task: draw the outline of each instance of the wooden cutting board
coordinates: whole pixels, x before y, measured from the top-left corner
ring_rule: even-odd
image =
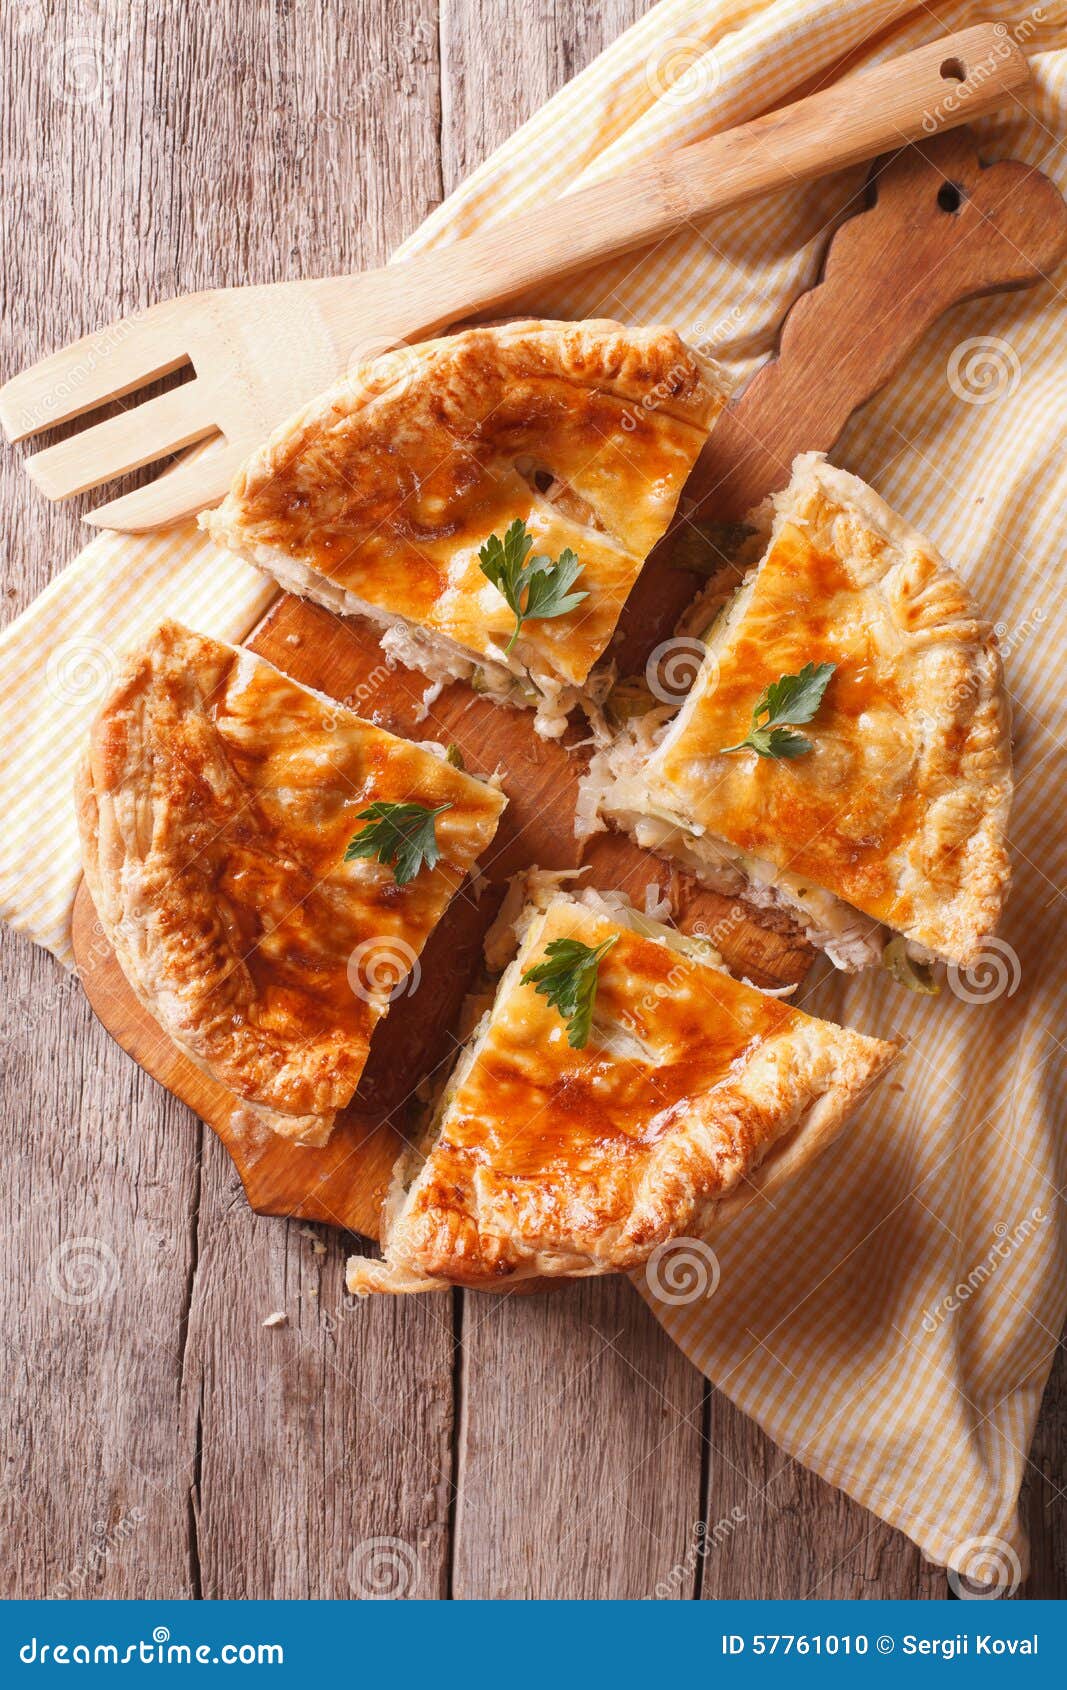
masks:
[[[457,1049],[454,1029],[468,983],[478,970],[482,938],[510,876],[533,863],[550,869],[588,865],[585,884],[624,890],[639,903],[648,884],[672,884],[682,928],[708,932],[733,971],[767,986],[801,981],[811,961],[811,951],[782,925],[767,924],[742,903],[707,892],[617,834],[596,834],[583,851],[573,837],[573,809],[583,753],[536,738],[529,714],[503,710],[457,683],[420,719],[421,678],[387,667],[370,627],[282,594],[246,644],[285,671],[408,738],[455,741],[470,771],[488,776],[499,767],[509,799],[481,896],[464,887],[423,952],[418,989],[397,999],[376,1032],[358,1094],[324,1148],[299,1147],[266,1132],[250,1136],[235,1118],[235,1099],[180,1052],[133,996],[103,934],[84,882],[75,901],[72,945],[93,1011],[120,1045],[216,1131],[233,1157],[254,1210],[326,1221],[376,1239],[380,1209],[402,1133],[416,1109],[415,1088]],[[794,305],[784,325],[779,351],[722,418],[686,489],[701,522],[730,523],[785,482],[797,451],[831,448],[849,415],[891,376],[937,316],[960,298],[1039,281],[1067,249],[1067,206],[1048,180],[1015,161],[982,168],[965,131],[955,131],[874,166],[869,206],[843,224],[829,244],[821,282]],[[622,673],[639,673],[654,645],[668,636],[702,578],[679,566],[684,528],[650,558],[627,608],[616,648]]]

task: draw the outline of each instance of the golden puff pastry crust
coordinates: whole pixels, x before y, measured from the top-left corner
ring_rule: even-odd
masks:
[[[441,757],[383,731],[333,701],[301,687],[255,654],[195,634],[169,621],[132,658],[96,720],[78,780],[77,800],[85,874],[103,928],[136,995],[174,1042],[274,1130],[309,1143],[324,1143],[336,1112],[350,1100],[366,1061],[371,1034],[476,857],[491,842],[505,799],[496,789],[453,768]],[[342,860],[360,811],[376,800],[452,806],[435,821],[441,860],[402,886],[385,863]]]
[[[347,1283],[355,1293],[429,1290],[448,1283],[498,1290],[531,1276],[592,1275],[635,1268],[659,1245],[678,1236],[700,1236],[817,1154],[836,1135],[850,1107],[896,1056],[896,1047],[812,1018],[659,937],[648,937],[609,915],[560,894],[540,913],[528,908],[526,934],[487,1016],[453,1075],[438,1113],[436,1138],[405,1189],[416,1156],[398,1164],[398,1182],[383,1217],[384,1262],[352,1258]],[[544,959],[547,944],[562,937],[593,946],[616,939],[601,960],[592,1032],[585,1049],[571,1049],[561,1015],[520,975]]]
[[[967,587],[922,535],[910,528],[870,487],[813,453],[797,458],[788,488],[776,498],[773,531],[755,575],[742,589],[743,609],[709,638],[709,652],[691,694],[645,768],[648,798],[763,862],[819,887],[943,959],[966,965],[996,926],[1010,879],[1006,835],[1012,792],[1009,709],[994,630],[979,615]],[[814,749],[795,761],[764,759],[749,751],[722,757],[719,749],[745,739],[756,702],[767,684],[812,662],[837,665],[814,722],[804,730]]]
[[[560,322],[532,320],[475,328],[376,359],[290,420],[251,458],[220,507],[200,520],[217,541],[294,589],[338,609],[415,630],[392,654],[429,673],[435,645],[461,674],[463,658],[579,686],[608,645],[623,605],[647,554],[668,527],[683,485],[727,394],[722,374],[668,328],[630,329],[612,321]],[[503,653],[515,621],[502,596],[479,570],[479,547],[518,517],[527,524],[536,552],[555,559],[569,546],[584,565],[578,587],[590,596],[565,616],[526,622],[512,658]]]

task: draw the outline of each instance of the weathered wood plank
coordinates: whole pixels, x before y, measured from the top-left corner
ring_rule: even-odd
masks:
[[[462,1388],[459,1411],[453,1594],[461,1598],[689,1598],[695,1591],[695,1567],[685,1561],[700,1516],[700,1423],[703,1381],[661,1331],[627,1282],[615,1278],[582,1282],[526,1298],[463,1295]]]
[[[1020,1512],[1031,1540],[1031,1571],[1020,1595],[1026,1598],[1063,1600],[1067,1595],[1067,1541],[1064,1534],[1065,1496],[1067,1489],[1067,1358],[1061,1339],[1042,1404],[1022,1492]]]
[[[700,1595],[705,1599],[750,1598],[834,1599],[855,1598],[943,1598],[947,1590],[944,1573],[924,1562],[918,1550],[900,1533],[790,1459],[720,1393],[713,1394],[709,1423],[710,1469],[705,1532],[702,1541]]]
[[[5,1140],[18,1226],[6,1234],[6,1275],[21,1308],[14,1407],[19,1481],[5,1492],[14,1593],[40,1596],[90,1566],[94,1595],[345,1595],[404,1584],[412,1594],[439,1594],[447,1571],[452,1339],[447,1306],[349,1311],[341,1280],[346,1244],[334,1233],[321,1259],[295,1225],[255,1220],[235,1196],[233,1167],[211,1142],[200,1181],[200,1126],[111,1046],[51,960],[3,934],[10,1035],[5,1043]],[[8,91],[0,112],[5,197],[20,238],[5,244],[0,349],[3,371],[160,294],[220,281],[272,279],[379,261],[439,198],[437,20],[432,0],[374,0],[355,8],[229,4],[35,5],[2,11]],[[6,546],[6,614],[22,608],[81,542],[74,507],[54,508],[35,497],[18,468],[21,452],[0,453]],[[118,1258],[118,1288],[97,1306],[58,1303],[46,1280],[53,1250],[75,1237],[96,1238],[84,1271]],[[260,1326],[274,1308],[288,1309],[287,1327]],[[395,1538],[382,1555],[367,1540]]]
[[[453,1345],[448,1300],[425,1298],[412,1307],[383,1299],[360,1304],[343,1291],[344,1240],[332,1229],[261,1219],[248,1209],[235,1169],[213,1138],[206,1150],[183,1398],[186,1435],[200,1451],[196,1482],[194,1547],[203,1597],[346,1598],[387,1594],[423,1598],[444,1596],[447,1575]],[[264,1319],[283,1312],[287,1323],[264,1328]]]
[[[0,1013],[0,1084],[5,1198],[2,1252],[6,1305],[4,1371],[9,1454],[0,1506],[9,1549],[0,1585],[3,1597],[190,1595],[185,1489],[193,1447],[179,1421],[182,1327],[192,1255],[198,1132],[179,1105],[121,1057],[93,1019],[78,984],[45,954],[6,933]]]

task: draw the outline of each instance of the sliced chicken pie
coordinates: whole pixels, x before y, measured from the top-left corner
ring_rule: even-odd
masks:
[[[379,625],[385,652],[439,684],[458,677],[510,704],[536,706],[540,732],[558,736],[579,689],[597,688],[591,673],[608,648],[620,611],[648,553],[668,526],[687,476],[727,396],[722,374],[668,328],[630,329],[612,321],[522,322],[476,328],[378,358],[286,423],[246,465],[223,504],[200,520],[218,542],[274,576],[282,587]]]
[[[138,999],[181,1048],[277,1133],[321,1144],[360,1080],[372,1031],[403,983],[450,898],[493,835],[505,801],[497,789],[457,770],[433,751],[401,740],[293,681],[257,656],[166,623],[130,662],[96,721],[78,783],[78,810],[86,878],[103,928]]]
[[[731,978],[709,946],[590,892],[529,903],[518,923],[519,948],[447,1085],[423,1146],[402,1156],[383,1218],[384,1261],[350,1259],[347,1284],[354,1293],[426,1291],[452,1284],[499,1290],[530,1276],[599,1274],[638,1267],[660,1245],[678,1236],[697,1236],[797,1170],[834,1138],[850,1108],[893,1059],[897,1048],[803,1014],[781,999]]]
[[[796,460],[789,487],[775,499],[773,525],[762,559],[705,634],[706,654],[693,688],[673,721],[644,717],[594,762],[591,778],[602,814],[629,829],[640,843],[683,862],[711,885],[788,909],[838,966],[852,970],[879,959],[891,928],[885,960],[913,984],[928,985],[923,972],[934,957],[967,966],[997,924],[1010,877],[1005,835],[1012,795],[1009,711],[994,630],[980,617],[965,585],[930,545],[861,481],[811,453]]]

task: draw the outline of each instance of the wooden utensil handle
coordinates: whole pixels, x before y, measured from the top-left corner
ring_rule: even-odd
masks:
[[[650,557],[624,608],[611,652],[622,675],[640,675],[653,648],[670,636],[704,578],[683,566],[695,519],[709,532],[742,519],[754,506],[788,482],[794,456],[805,449],[831,451],[848,417],[891,377],[942,313],[959,301],[996,290],[1040,284],[1067,252],[1067,205],[1052,181],[1018,160],[983,166],[972,137],[965,128],[901,150],[872,169],[869,205],[855,211],[832,235],[817,284],[799,296],[786,318],[777,352],[733,399],[715,426],[684,491],[684,517]],[[931,378],[946,381],[943,352]]]
[[[583,268],[610,255],[648,245],[682,224],[792,184],[823,175],[972,119],[996,108],[1029,81],[1028,61],[1003,24],[981,24],[943,38],[731,130],[654,159],[642,169],[566,196],[552,205],[493,226],[450,247],[411,261],[410,271],[425,266],[433,281],[441,321],[491,308],[537,284]]]

